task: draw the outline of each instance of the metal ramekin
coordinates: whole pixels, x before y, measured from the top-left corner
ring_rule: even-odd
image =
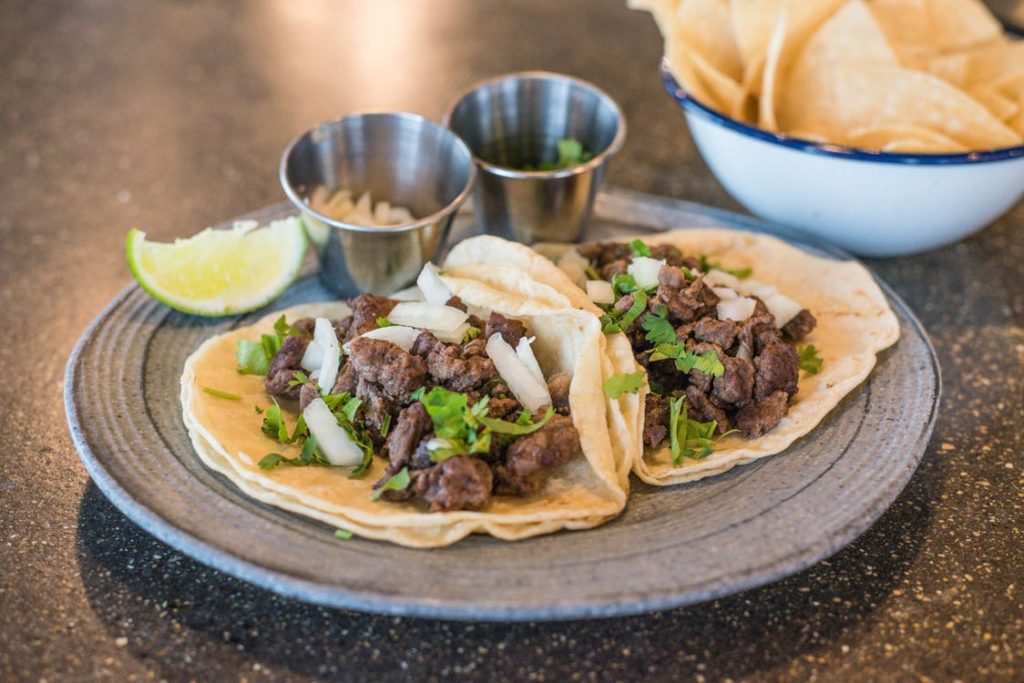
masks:
[[[412,113],[356,113],[317,126],[292,142],[282,156],[279,173],[284,192],[301,213],[319,258],[321,278],[328,288],[345,297],[361,291],[385,295],[412,283],[425,263],[431,260],[443,249],[456,210],[469,196],[476,174],[472,156],[466,145],[448,129]],[[375,202],[382,200],[409,208],[417,220],[407,224],[384,228],[347,224],[312,210],[307,200],[315,188],[322,185],[330,190],[349,189],[356,197],[368,190]]]

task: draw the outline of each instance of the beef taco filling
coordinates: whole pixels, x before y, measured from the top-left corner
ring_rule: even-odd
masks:
[[[751,278],[751,269],[728,271],[702,257],[685,256],[677,247],[666,244],[649,246],[638,239],[628,243],[601,243],[580,245],[575,255],[559,265],[584,269],[588,296],[605,311],[602,321],[605,333],[623,332],[629,340],[638,363],[645,368],[651,393],[646,398],[643,437],[645,447],[655,448],[669,440],[676,465],[685,457],[699,459],[710,455],[717,440],[734,431],[749,439],[756,439],[775,427],[787,413],[791,399],[798,390],[801,369],[815,373],[821,362],[812,345],[797,347],[816,325],[814,315],[771,287]]]
[[[528,496],[539,490],[551,473],[581,453],[580,438],[569,413],[570,375],[556,374],[545,378],[531,348],[532,339],[525,323],[491,311],[486,318],[471,314],[456,296],[441,303],[403,302],[362,293],[349,302],[352,315],[336,320],[306,318],[275,324],[276,337],[238,343],[239,370],[265,375],[265,389],[275,402],[263,417],[263,431],[278,442],[302,444],[301,455],[292,459],[270,452],[260,462],[259,467],[332,466],[349,468],[354,479],[365,475],[375,456],[387,459],[387,473],[374,485],[373,498],[382,502],[419,500],[431,511],[480,510],[494,496]],[[278,402],[297,409],[301,416],[292,433],[284,426]],[[269,360],[265,368],[245,364],[258,347]]]

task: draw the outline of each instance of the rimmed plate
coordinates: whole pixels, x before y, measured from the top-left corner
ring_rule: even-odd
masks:
[[[592,531],[563,533],[512,543],[476,536],[443,550],[415,550],[361,539],[337,540],[328,526],[255,502],[199,462],[179,414],[178,383],[185,358],[207,337],[246,323],[267,311],[242,319],[206,320],[171,312],[133,285],[120,294],[87,328],[69,360],[65,383],[65,401],[72,437],[97,487],[128,517],[161,540],[204,563],[280,594],[326,605],[383,613],[459,619],[526,620],[613,616],[667,608],[715,598],[783,578],[832,554],[869,528],[909,480],[925,450],[935,420],[940,391],[939,366],[924,330],[903,302],[881,281],[900,322],[902,337],[896,346],[882,353],[873,374],[813,431],[782,454],[695,484],[656,489],[636,482],[624,515]],[[598,197],[595,236],[687,225],[715,226],[772,232],[801,248],[839,260],[851,257],[790,231],[738,215],[693,204],[612,189]],[[305,277],[274,304],[274,308],[331,298],[315,277]],[[284,203],[244,217],[264,221],[292,212]]]

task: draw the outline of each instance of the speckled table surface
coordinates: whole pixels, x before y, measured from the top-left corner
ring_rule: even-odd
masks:
[[[680,114],[658,83],[659,38],[649,17],[626,11],[619,0],[292,2],[148,2],[8,0],[0,4],[0,300],[4,320],[0,364],[5,443],[0,459],[0,680],[522,679],[973,680],[1024,678],[1024,457],[1021,434],[1024,423],[1024,206],[962,244],[920,256],[871,264],[916,310],[933,337],[944,371],[946,398],[925,462],[896,503],[862,538],[829,560],[780,583],[693,608],[618,620],[554,624],[481,625],[388,618],[328,610],[288,601],[199,565],[140,531],[103,498],[79,464],[65,424],[60,387],[67,355],[87,322],[129,281],[121,247],[128,226],[142,226],[156,239],[169,239],[280,199],[275,170],[281,148],[299,131],[336,113],[365,108],[409,109],[437,118],[456,91],[485,76],[532,67],[566,71],[599,83],[622,104],[630,124],[630,140],[609,174],[613,184],[735,208],[694,151]]]

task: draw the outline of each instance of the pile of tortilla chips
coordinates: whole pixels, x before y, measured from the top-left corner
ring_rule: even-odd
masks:
[[[631,7],[652,11],[666,42],[666,57],[676,77],[696,100],[728,116],[784,135],[865,149],[907,153],[952,153],[1003,148],[1024,144],[1024,41],[1008,39],[999,23],[979,0],[628,0]]]

